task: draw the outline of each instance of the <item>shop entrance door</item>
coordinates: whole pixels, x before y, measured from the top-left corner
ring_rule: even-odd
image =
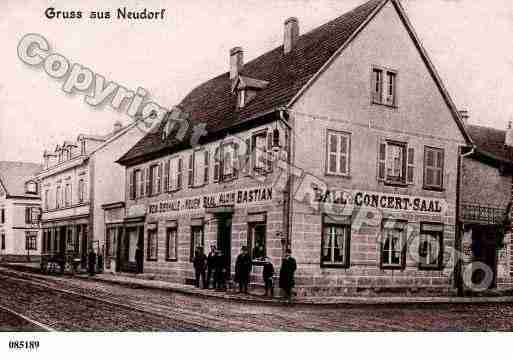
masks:
[[[496,231],[494,226],[477,226],[472,229],[472,242],[473,262],[481,262],[488,266],[493,274],[493,278],[488,288],[496,288],[497,264],[497,244]],[[480,283],[484,279],[485,273],[481,270],[474,270],[472,279],[474,283]]]
[[[138,268],[137,261],[137,247],[139,246],[142,255],[144,253],[143,240],[143,226],[131,226],[126,228],[124,239],[123,238],[121,249],[120,271],[131,272],[143,271],[143,260],[140,264],[141,268]]]
[[[231,214],[228,215],[224,214],[222,215],[218,215],[217,222],[218,223],[217,230],[217,249],[221,251],[224,255],[225,263],[226,273],[231,275],[231,232],[232,218]]]

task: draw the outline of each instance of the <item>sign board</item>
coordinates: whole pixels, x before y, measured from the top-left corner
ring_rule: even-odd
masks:
[[[443,214],[447,209],[447,203],[445,199],[435,198],[386,193],[382,193],[353,190],[332,190],[320,191],[316,191],[315,202],[343,206],[350,206],[363,207],[386,210],[403,211],[433,214]]]
[[[236,208],[271,202],[273,198],[273,187],[256,187],[254,188],[233,190],[229,191],[172,200],[166,200],[148,204],[148,214],[165,213],[169,212],[180,213],[185,213],[201,211],[222,207],[227,207],[232,206]]]

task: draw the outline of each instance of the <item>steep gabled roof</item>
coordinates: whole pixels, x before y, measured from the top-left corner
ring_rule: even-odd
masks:
[[[190,126],[184,140],[177,140],[173,132],[163,142],[159,132],[164,123],[156,126],[117,162],[125,165],[138,163],[151,158],[190,147],[189,140],[193,128],[196,124],[205,123],[205,129],[210,136],[214,135],[256,119],[289,105],[299,96],[329,63],[332,58],[339,53],[388,1],[393,2],[430,71],[465,138],[470,142],[457,111],[427,55],[412,28],[399,2],[395,0],[370,0],[345,14],[301,36],[290,52],[285,55],[282,45],[245,64],[239,74],[243,76],[268,82],[266,87],[258,91],[257,95],[241,109],[237,108],[236,97],[231,92],[232,83],[227,72],[204,83],[192,90],[182,101],[178,107],[188,116]]]
[[[268,82],[268,86],[264,89],[260,90],[255,98],[239,110],[236,105],[236,97],[231,92],[231,83],[228,72],[214,78],[193,89],[183,100],[178,107],[189,116],[189,120],[192,125],[199,123],[206,123],[205,130],[210,133],[220,131],[254,118],[258,115],[271,111],[287,104],[322,66],[346,41],[371,14],[388,0],[371,0],[349,12],[299,37],[297,42],[291,52],[284,54],[282,45],[245,64],[242,69],[240,75]],[[157,126],[118,161],[123,164],[131,162],[142,156],[167,149],[171,151],[179,145],[179,141],[175,140],[175,136],[169,136],[167,141],[162,142]]]
[[[36,195],[25,194],[25,183],[34,177],[37,172],[41,171],[43,165],[35,163],[4,161],[0,161],[0,181],[9,196],[40,197]]]

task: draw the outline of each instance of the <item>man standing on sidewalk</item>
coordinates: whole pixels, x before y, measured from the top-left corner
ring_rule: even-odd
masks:
[[[235,267],[235,281],[239,283],[239,293],[243,293],[248,294],[248,288],[249,280],[252,264],[251,258],[250,257],[246,246],[241,247],[241,253],[237,256]]]
[[[286,297],[290,302],[292,295],[292,289],[295,284],[294,278],[294,274],[297,268],[296,261],[291,255],[291,250],[289,247],[286,251],[285,257],[283,258],[280,270],[280,274],[279,281],[280,287],[284,292]]]
[[[193,264],[195,272],[195,283],[196,287],[200,288],[200,278],[203,282],[203,288],[207,288],[207,281],[205,275],[207,263],[207,258],[204,253],[203,247],[197,247],[194,258],[193,259]]]
[[[88,256],[88,264],[89,274],[90,276],[94,276],[96,271],[96,253],[95,253],[93,248],[91,246]]]
[[[205,288],[209,289],[210,287],[211,280],[214,279],[213,286],[214,290],[216,286],[216,283],[215,278],[212,278],[215,270],[216,262],[216,256],[215,258],[216,252],[216,246],[212,245],[211,250],[208,255],[207,260],[207,287]]]

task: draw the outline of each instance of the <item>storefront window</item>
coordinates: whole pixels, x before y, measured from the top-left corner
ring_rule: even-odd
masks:
[[[157,231],[156,226],[155,228],[149,229],[148,232],[148,260],[155,261],[157,260],[158,253],[157,242]]]
[[[177,260],[177,240],[178,236],[177,233],[177,229],[178,228],[175,227],[171,228],[167,228],[166,233],[166,260],[170,261],[174,261]]]
[[[71,252],[75,250],[75,244],[73,240],[73,232],[71,227],[68,227],[66,231],[66,250],[67,252]]]
[[[351,229],[350,224],[324,223],[323,226],[322,247],[321,252],[322,250],[321,262],[323,266],[338,266],[347,267],[349,264],[349,242]]]
[[[424,269],[440,269],[442,264],[442,258],[443,252],[442,248],[443,242],[443,226],[440,224],[421,224],[420,240],[419,247],[419,268]]]
[[[35,232],[30,232],[26,233],[26,250],[37,250],[37,233]]]
[[[251,251],[251,256],[253,260],[262,260],[266,255],[266,222],[261,222],[259,223],[249,223],[249,247]]]
[[[405,259],[403,255],[404,251],[404,243],[405,229],[403,223],[397,223],[395,224],[387,222],[383,230],[383,237],[381,261],[382,268],[404,268],[405,264]]]

